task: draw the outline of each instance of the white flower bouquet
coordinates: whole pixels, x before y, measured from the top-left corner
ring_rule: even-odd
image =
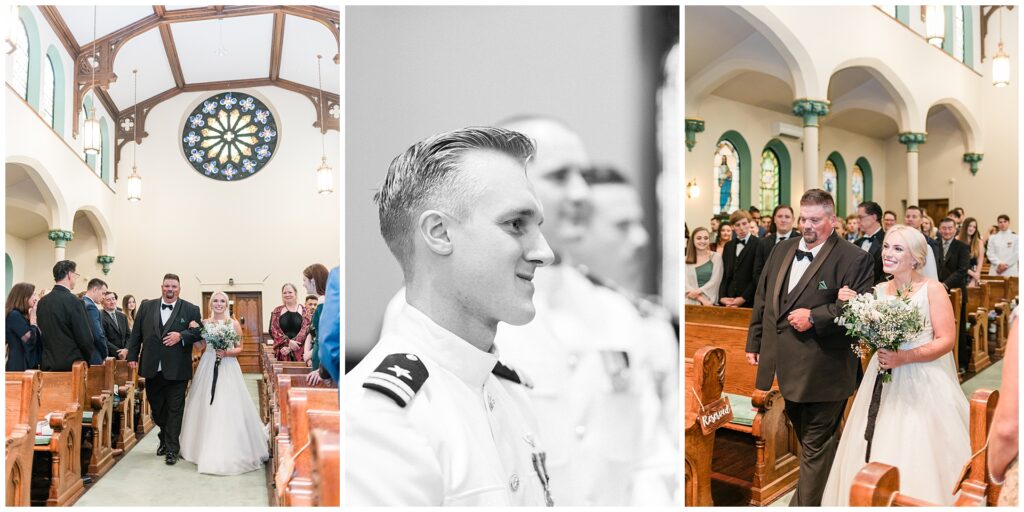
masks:
[[[240,337],[235,331],[232,322],[212,322],[204,324],[201,335],[215,350],[226,350],[236,347],[240,341]]]
[[[898,291],[895,297],[877,297],[871,293],[860,294],[848,301],[844,306],[841,315],[835,319],[836,323],[847,329],[847,334],[860,340],[868,347],[872,354],[879,349],[896,351],[902,343],[916,336],[923,328],[923,321],[919,310],[911,304],[905,292]],[[891,381],[891,370],[880,370],[883,382]],[[862,354],[862,347],[854,345],[853,350],[859,359]]]

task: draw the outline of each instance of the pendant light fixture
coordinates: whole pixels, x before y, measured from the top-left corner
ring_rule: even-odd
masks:
[[[319,99],[321,140],[322,154],[320,166],[316,169],[317,187],[318,194],[329,194],[333,192],[333,169],[328,165],[325,147],[326,119],[326,113],[324,109],[323,89],[322,85],[321,66],[322,55],[317,55]]]
[[[925,7],[926,38],[928,43],[940,48],[942,48],[943,42],[945,35],[945,19],[944,6],[940,5],[930,5]]]
[[[1002,11],[1005,7],[1000,7],[1000,39],[998,45],[998,50],[992,61],[992,69],[993,85],[999,89],[1008,85],[1010,81],[1010,66],[1009,55],[1005,53],[1002,37]]]
[[[134,90],[134,107],[132,123],[133,133],[133,139],[132,172],[128,179],[128,201],[133,202],[141,201],[142,195],[142,177],[138,174],[136,165],[137,149],[138,142],[137,135],[138,123],[137,78],[137,69],[133,70]]]
[[[93,91],[94,104],[88,109],[86,119],[83,124],[82,136],[83,138],[83,148],[84,152],[90,155],[96,155],[100,153],[101,149],[100,125],[96,116],[95,101],[96,97],[95,92],[95,72],[99,64],[98,46],[96,44],[96,30],[97,8],[98,7],[94,6],[93,35],[92,45],[90,51],[93,53],[86,59],[90,66],[92,75],[90,91]]]

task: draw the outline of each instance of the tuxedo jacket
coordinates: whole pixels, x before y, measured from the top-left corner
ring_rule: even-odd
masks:
[[[761,390],[769,390],[776,376],[783,398],[796,402],[833,402],[847,399],[856,389],[861,364],[850,348],[857,341],[845,334],[845,329],[833,321],[841,312],[844,302],[837,299],[839,289],[846,285],[859,293],[869,292],[873,284],[872,261],[867,253],[833,233],[823,244],[792,292],[788,292],[789,271],[800,243],[799,237],[787,240],[775,247],[767,261],[756,292],[745,352],[760,354],[755,386]],[[799,308],[809,308],[814,325],[806,332],[797,332],[788,322],[788,313]]]
[[[70,371],[74,361],[90,361],[94,347],[92,334],[83,302],[63,286],[54,286],[53,290],[41,299],[37,305],[37,324],[42,334],[41,370],[46,371]]]
[[[93,347],[93,351],[89,360],[89,364],[94,365],[101,365],[108,355],[107,348],[107,340],[100,316],[100,309],[95,302],[88,297],[82,297],[82,301],[86,311],[89,321],[90,330],[92,334]]]
[[[193,343],[201,341],[201,327],[190,329],[189,324],[193,321],[201,325],[201,314],[198,307],[179,298],[174,307],[166,324],[161,323],[161,311],[162,300],[158,299],[145,301],[140,305],[129,341],[127,361],[138,361],[140,348],[142,349],[142,359],[139,365],[139,375],[148,378],[155,377],[160,366],[165,379],[173,381],[190,380],[192,375],[191,356]],[[169,347],[163,344],[162,339],[171,332],[179,332],[181,336],[179,343]]]
[[[967,283],[967,271],[970,266],[970,250],[968,245],[954,238],[950,243],[949,249],[944,259],[942,252],[942,242],[938,242],[938,247],[935,251],[935,257],[937,261],[938,279],[950,290],[957,288],[965,288]],[[961,298],[966,301],[966,289]]]
[[[769,232],[763,237],[759,239],[758,251],[755,255],[754,272],[754,283],[758,282],[764,266],[768,258],[776,246],[780,244],[777,234]],[[794,228],[789,234],[786,239],[787,240],[794,238],[800,238],[799,232]]]
[[[873,264],[873,274],[874,284],[878,284],[887,280],[886,275],[882,269],[882,258],[881,254],[885,233],[885,229],[879,229],[877,233],[870,237],[864,237],[870,239],[870,245],[867,252],[871,256]],[[854,244],[861,249],[860,239]]]
[[[125,314],[120,311],[115,311],[116,322],[105,309],[100,314],[107,341],[107,350],[108,356],[116,357],[118,350],[127,348],[130,334]]]
[[[752,307],[756,282],[754,276],[754,265],[761,239],[751,235],[740,254],[736,254],[739,244],[737,239],[731,240],[726,244],[722,254],[723,260],[723,276],[719,291],[719,298],[726,297],[733,298],[742,296],[745,300],[744,307]]]

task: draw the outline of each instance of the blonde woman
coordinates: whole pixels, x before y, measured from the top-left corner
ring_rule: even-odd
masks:
[[[216,350],[204,341],[204,353],[199,363],[186,400],[181,431],[181,457],[197,465],[198,473],[221,475],[236,475],[262,468],[269,456],[267,446],[268,438],[247,387],[236,357],[242,352],[242,345],[226,350]],[[211,317],[202,321],[205,327],[210,328],[220,325],[230,325],[240,337],[242,331],[238,321],[230,317],[228,310],[228,297],[222,290],[211,294],[209,306]]]

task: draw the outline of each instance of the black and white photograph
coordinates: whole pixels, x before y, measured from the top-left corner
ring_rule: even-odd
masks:
[[[345,432],[343,504],[411,506],[681,505],[676,264],[664,247],[665,215],[678,216],[680,118],[678,84],[678,7],[352,7],[346,7],[346,374],[342,380]]]

